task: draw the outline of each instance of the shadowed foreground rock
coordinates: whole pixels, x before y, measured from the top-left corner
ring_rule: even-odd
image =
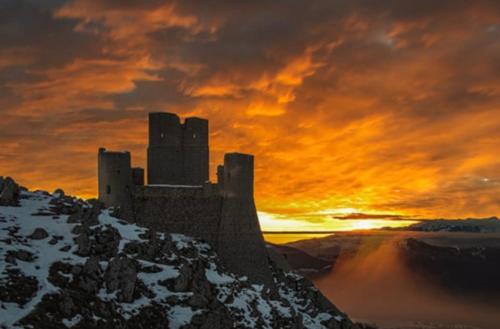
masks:
[[[272,260],[270,268],[276,289],[271,290],[262,285],[253,284],[245,277],[228,272],[208,244],[183,235],[154,232],[142,227],[124,222],[112,216],[108,210],[101,210],[99,204],[92,204],[58,193],[54,196],[44,192],[31,192],[21,191],[19,202],[20,207],[0,207],[0,245],[0,301],[0,328],[7,328],[180,328],[187,329],[204,328],[316,328],[359,329],[364,327],[353,323],[321,294],[308,280],[294,273],[280,270]]]
[[[0,176],[0,206],[17,206],[20,192],[20,188],[11,177],[6,177]]]

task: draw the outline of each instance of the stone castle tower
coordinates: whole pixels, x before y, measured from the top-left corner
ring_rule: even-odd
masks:
[[[208,121],[200,118],[187,118],[183,124],[176,114],[159,112],[149,113],[149,138],[147,166],[148,185],[144,185],[144,170],[140,168],[131,168],[130,152],[110,152],[100,148],[98,158],[99,200],[107,206],[120,207],[120,212],[125,219],[161,231],[184,234],[205,240],[216,250],[224,264],[235,273],[248,276],[250,280],[272,287],[273,283],[268,261],[267,254],[258,219],[254,198],[254,156],[240,153],[227,153],[224,157],[224,164],[217,167],[217,183],[210,183],[209,178],[209,162]]]
[[[149,114],[149,135],[148,158],[148,184],[193,185],[202,185],[209,180],[208,120],[193,117],[187,118],[182,125],[179,118],[176,114],[158,112]]]
[[[133,190],[136,185],[144,185],[144,170],[141,168],[131,168],[131,157],[130,152],[124,152],[108,151],[104,148],[99,148],[98,153],[98,192],[99,200],[109,207],[111,206],[116,207],[130,203]]]

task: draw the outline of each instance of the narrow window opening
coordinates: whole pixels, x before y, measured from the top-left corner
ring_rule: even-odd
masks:
[[[110,185],[107,185],[106,188],[106,193],[109,194],[111,193],[111,189]]]

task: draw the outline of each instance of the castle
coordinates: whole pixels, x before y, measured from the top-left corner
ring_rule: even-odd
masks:
[[[254,156],[240,153],[228,153],[224,155],[224,164],[217,167],[217,183],[209,182],[209,132],[207,120],[194,117],[186,118],[183,124],[177,114],[162,112],[149,113],[149,143],[147,153],[147,185],[145,185],[144,168],[131,168],[131,156],[129,152],[112,152],[100,147],[98,154],[98,199],[108,207],[118,207],[123,218],[155,230],[184,234],[205,240],[216,250],[221,260],[230,271],[247,276],[251,281],[265,284],[270,287],[273,285],[265,245],[258,220],[253,194],[254,174]]]

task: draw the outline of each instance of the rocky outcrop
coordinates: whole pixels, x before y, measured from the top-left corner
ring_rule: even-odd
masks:
[[[6,177],[0,176],[0,206],[17,206],[19,202],[20,188],[18,184],[10,177]]]
[[[37,290],[38,286],[38,282],[36,278],[32,276],[27,276],[18,269],[7,269],[4,274],[6,274],[9,279],[9,284],[4,286],[0,290],[0,301],[7,303],[15,303],[22,306],[31,300],[34,296]]]
[[[54,196],[44,192],[22,192],[23,203],[30,211],[21,211],[17,217],[12,211],[2,213],[4,208],[0,207],[0,215],[9,219],[0,222],[0,260],[2,265],[0,279],[0,299],[5,306],[0,309],[0,328],[35,328],[180,328],[184,329],[235,328],[315,328],[358,329],[363,327],[354,323],[326,299],[310,282],[299,275],[283,270],[271,261],[269,267],[275,290],[251,282],[246,277],[228,272],[209,244],[183,235],[162,233],[124,222],[112,216],[109,210],[101,208],[98,203],[91,204],[59,193]],[[33,215],[25,215],[33,209]]]
[[[81,256],[98,256],[111,257],[116,255],[120,241],[120,236],[117,230],[110,226],[91,228],[84,224],[74,227],[73,233],[79,234],[75,239],[78,249],[76,253]]]
[[[134,294],[137,277],[137,264],[135,260],[129,258],[124,255],[122,255],[112,259],[109,263],[104,278],[106,285],[107,293],[112,293],[118,290],[118,301],[131,302],[134,300]]]

